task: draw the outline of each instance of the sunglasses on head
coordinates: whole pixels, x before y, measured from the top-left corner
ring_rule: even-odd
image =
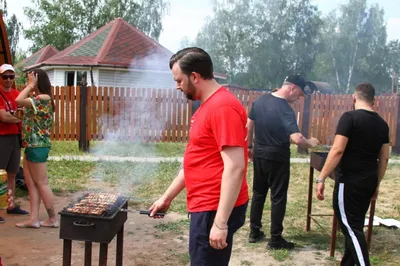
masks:
[[[9,79],[12,80],[15,78],[15,75],[2,75],[2,79],[5,80]]]

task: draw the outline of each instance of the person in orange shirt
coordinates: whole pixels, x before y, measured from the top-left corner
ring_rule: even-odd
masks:
[[[7,179],[8,177],[7,185],[8,189],[12,191],[13,198],[15,198],[15,178],[20,166],[21,148],[21,120],[13,115],[17,110],[17,104],[15,100],[19,93],[17,90],[13,89],[13,87],[15,76],[15,70],[10,64],[3,64],[0,68],[0,76],[1,74],[0,83],[0,146],[2,151],[0,154],[0,169],[5,169],[7,172]],[[7,214],[16,214],[25,215],[29,214],[27,211],[23,210],[13,202],[13,207],[9,206],[7,209]],[[5,221],[0,217],[0,223]]]
[[[204,50],[194,47],[181,50],[170,58],[170,65],[177,89],[182,91],[189,100],[201,100],[201,106],[192,117],[188,142],[184,156],[183,168],[179,173],[162,197],[155,202],[150,208],[152,217],[159,218],[155,215],[159,211],[167,211],[173,199],[185,188],[187,193],[187,209],[190,214],[189,250],[191,265],[223,266],[228,265],[232,251],[233,235],[244,223],[249,196],[247,183],[245,178],[248,158],[247,151],[247,131],[246,127],[247,117],[245,109],[234,95],[216,82],[213,76],[213,66],[211,58]]]

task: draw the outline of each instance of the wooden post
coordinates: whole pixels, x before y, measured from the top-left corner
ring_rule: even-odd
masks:
[[[87,152],[89,151],[89,141],[87,138],[87,106],[88,100],[87,98],[88,94],[88,90],[87,86],[81,86],[80,89],[80,134],[79,145],[79,149],[84,151]]]
[[[392,147],[392,155],[400,155],[400,98],[398,95],[397,97],[397,116],[396,133],[396,142],[395,146]]]
[[[303,119],[300,131],[302,131],[301,132],[305,138],[308,138],[309,133],[310,113],[311,97],[312,99],[313,95],[309,95],[311,96],[305,97],[305,99],[303,111]],[[306,148],[302,148],[298,147],[298,151],[296,151],[300,154],[308,154],[308,149]]]

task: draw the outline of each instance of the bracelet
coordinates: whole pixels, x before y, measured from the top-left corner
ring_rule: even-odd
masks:
[[[214,224],[218,229],[223,230],[227,230],[228,228],[229,227],[222,228],[217,225],[215,221],[214,220]]]
[[[320,178],[317,178],[316,181],[316,183],[325,183],[325,180]]]

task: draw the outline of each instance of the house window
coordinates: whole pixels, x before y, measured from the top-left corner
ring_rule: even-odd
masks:
[[[85,71],[66,71],[65,74],[65,86],[80,86],[87,85],[87,72]]]
[[[87,78],[87,72],[85,71],[77,71],[77,86],[86,86],[88,85]]]
[[[75,86],[75,71],[66,71],[65,74],[65,85],[68,86]]]

